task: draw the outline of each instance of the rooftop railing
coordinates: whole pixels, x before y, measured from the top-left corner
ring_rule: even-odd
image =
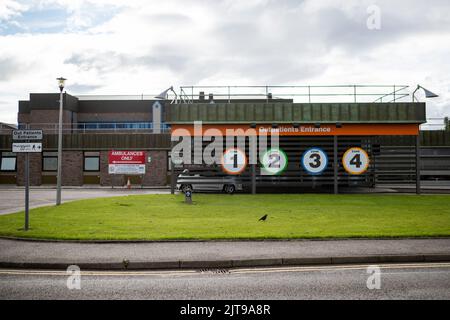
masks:
[[[410,94],[408,91],[409,86],[405,85],[325,85],[321,86],[309,85],[302,85],[300,86],[181,86],[178,100],[184,103],[191,103],[198,100],[203,100],[207,101],[216,100],[226,101],[230,102],[234,100],[247,99],[260,99],[268,101],[272,99],[289,99],[295,102],[302,103],[324,103],[328,102],[347,103],[366,103],[389,102],[398,102],[405,101]]]
[[[181,86],[177,95],[170,92],[167,100],[173,103],[189,103],[200,100],[210,101],[210,94],[213,101],[217,100],[231,102],[235,100],[249,99],[256,100],[287,99],[300,103],[348,102],[365,103],[390,102],[400,102],[405,101],[410,94],[408,90],[409,86],[405,85],[321,85],[269,86],[236,86]],[[142,94],[136,95],[76,95],[78,99],[83,101],[88,100],[156,100],[157,94]]]
[[[78,99],[82,101],[93,100],[97,101],[100,100],[158,100],[155,98],[158,94],[140,94],[136,95],[75,95]]]

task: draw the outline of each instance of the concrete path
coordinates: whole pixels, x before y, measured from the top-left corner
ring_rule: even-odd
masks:
[[[64,188],[62,191],[62,202],[93,198],[121,196],[143,194],[170,194],[170,189],[137,189],[115,188],[116,189],[108,188],[87,189],[83,188],[72,188],[68,189]],[[24,210],[24,203],[25,193],[24,188],[20,188],[0,188],[0,215],[16,212]],[[30,190],[30,208],[34,208],[42,206],[54,205],[56,200],[56,189],[52,188],[34,188]]]
[[[124,260],[128,260],[130,268],[195,268],[219,266],[224,267],[267,265],[300,264],[317,264],[371,262],[407,262],[430,261],[450,261],[450,239],[413,239],[391,240],[340,240],[318,241],[259,241],[163,242],[129,243],[81,243],[59,242],[40,242],[0,239],[0,266],[18,266],[60,268],[72,264],[99,269],[122,269]]]

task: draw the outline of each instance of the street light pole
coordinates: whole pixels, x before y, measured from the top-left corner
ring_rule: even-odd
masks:
[[[420,140],[420,131],[416,137],[416,142],[415,146],[416,152],[416,162],[415,160],[416,168],[416,193],[419,194],[421,193],[421,159]],[[424,91],[426,99],[427,98],[434,98],[439,97],[438,95],[430,91],[419,85],[417,85],[417,87],[414,91],[412,95],[412,102],[418,101],[415,96],[415,94],[420,88]]]
[[[58,142],[58,155],[57,178],[57,187],[56,204],[57,206],[61,204],[61,178],[62,156],[62,130],[63,108],[63,91],[66,79],[62,77],[58,78],[57,78],[60,90],[59,111],[59,119]]]

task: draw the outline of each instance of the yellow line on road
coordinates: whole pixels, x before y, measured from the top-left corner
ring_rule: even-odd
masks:
[[[238,268],[234,269],[222,269],[229,271],[225,273],[219,272],[215,275],[242,274],[275,273],[292,272],[311,272],[361,270],[365,270],[369,265],[343,265],[323,266],[275,267],[248,268],[242,269]],[[223,270],[220,268],[216,269],[207,269],[210,271],[202,272],[198,270],[178,270],[156,271],[81,271],[81,276],[160,276],[164,277],[177,276],[186,276],[215,274],[213,270]],[[66,276],[70,275],[66,271],[46,270],[29,270],[7,269],[0,269],[0,275],[14,275],[53,276]],[[450,263],[418,263],[414,264],[371,264],[380,267],[380,269],[415,269],[438,268],[450,268]]]
[[[230,271],[233,273],[260,273],[283,272],[313,272],[328,271],[351,270],[365,270],[369,266],[377,266],[381,269],[396,269],[439,268],[443,268],[450,267],[450,263],[422,263],[420,264],[376,264],[354,265],[339,265],[316,267],[318,266],[306,267],[302,266],[300,267],[276,267],[272,268],[252,269],[253,268],[245,269],[238,269]]]

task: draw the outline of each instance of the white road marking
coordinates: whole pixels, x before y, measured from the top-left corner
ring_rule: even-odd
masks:
[[[369,265],[334,265],[332,266],[315,266],[307,267],[303,266],[299,267],[275,267],[235,269],[227,269],[230,273],[217,273],[216,276],[224,276],[232,274],[247,274],[270,273],[297,272],[314,272],[335,271],[358,270],[365,270]],[[203,275],[199,270],[169,270],[167,271],[82,271],[80,275],[85,276],[158,276],[166,277],[175,276],[182,276]],[[48,270],[29,270],[7,269],[0,269],[0,275],[23,275],[46,276],[67,276],[66,271]],[[439,268],[450,268],[450,263],[423,263],[419,264],[379,264],[378,266],[382,269],[390,270],[397,269],[416,269]],[[211,275],[211,273],[205,272],[205,274]]]

